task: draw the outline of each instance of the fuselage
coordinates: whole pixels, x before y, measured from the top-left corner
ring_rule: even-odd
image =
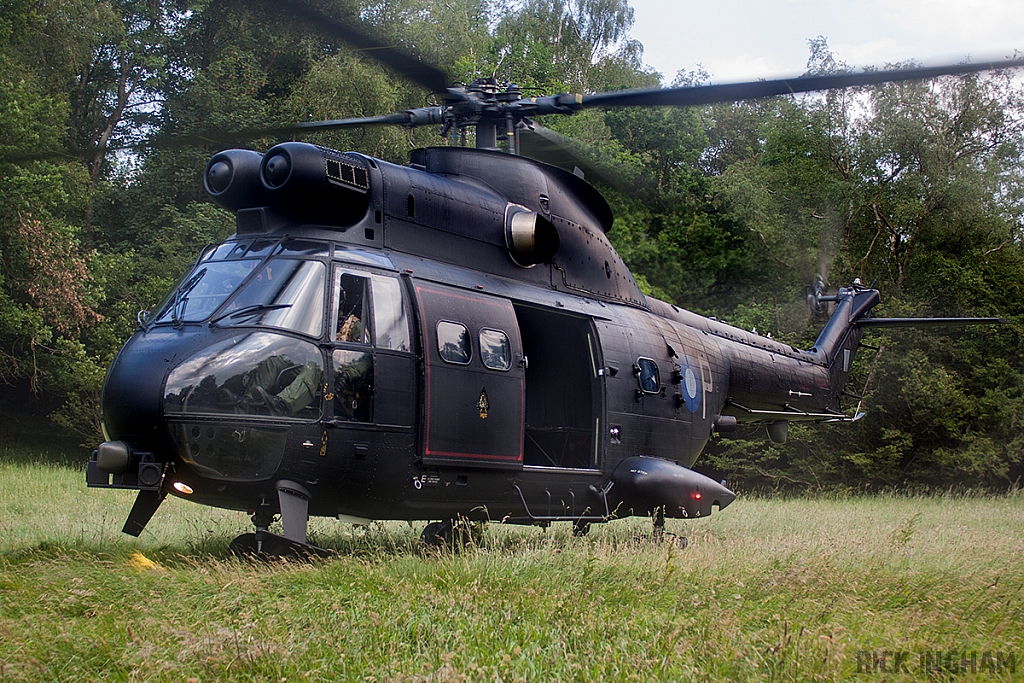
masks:
[[[158,310],[129,340],[110,369],[103,392],[103,417],[108,443],[126,444],[126,461],[155,463],[163,468],[158,490],[212,506],[273,512],[278,504],[277,481],[297,482],[306,491],[310,514],[355,519],[450,519],[456,516],[527,523],[646,514],[672,486],[689,497],[666,512],[670,516],[699,516],[734,499],[726,488],[689,470],[713,433],[745,420],[773,424],[833,416],[860,333],[842,321],[829,325],[814,349],[803,351],[644,296],[605,236],[612,217],[602,197],[576,176],[520,158],[464,149],[421,150],[408,168],[294,143],[262,156],[240,151],[215,156],[207,170],[207,189],[237,215],[238,234],[205,252]],[[878,301],[876,292],[858,302],[864,311]]]

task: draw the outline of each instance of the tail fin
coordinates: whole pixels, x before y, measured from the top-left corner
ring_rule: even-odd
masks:
[[[956,326],[988,324],[1005,324],[1007,320],[992,317],[986,318],[877,318],[869,317],[871,310],[881,301],[878,290],[863,286],[856,280],[850,288],[840,288],[835,295],[823,295],[819,286],[808,297],[809,304],[819,307],[821,302],[833,302],[837,304],[834,312],[817,339],[811,352],[817,354],[828,368],[832,401],[836,400],[843,391],[855,353],[860,343],[864,327],[901,327]]]
[[[818,337],[811,352],[817,354],[829,369],[829,381],[831,396],[830,404],[834,404],[842,393],[849,375],[855,354],[863,333],[860,323],[880,301],[880,295],[878,290],[861,286],[856,280],[853,286],[841,288],[833,295],[824,295],[816,290],[814,295],[816,306],[821,302],[836,302],[836,307],[828,322]]]

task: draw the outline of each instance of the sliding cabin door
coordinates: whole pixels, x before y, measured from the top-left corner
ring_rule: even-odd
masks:
[[[522,467],[524,408],[524,368],[522,344],[511,300],[431,283],[416,283],[415,289],[420,309],[425,361],[425,430],[423,460],[428,465],[458,464],[480,467],[518,469]]]

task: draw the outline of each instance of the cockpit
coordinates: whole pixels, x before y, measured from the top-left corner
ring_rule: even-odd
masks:
[[[257,480],[272,474],[284,450],[287,424],[321,422],[374,423],[375,372],[379,354],[412,358],[411,317],[406,293],[387,256],[314,241],[252,239],[227,242],[207,250],[164,301],[156,314],[143,323],[144,332],[157,335],[192,329],[210,341],[170,369],[162,390],[161,410],[179,455],[207,476],[236,480]]]

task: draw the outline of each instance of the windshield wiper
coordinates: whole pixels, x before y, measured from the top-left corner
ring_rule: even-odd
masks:
[[[204,267],[191,278],[180,286],[176,292],[174,301],[171,308],[171,315],[173,323],[175,327],[180,327],[182,323],[179,313],[179,307],[183,310],[189,293],[194,289],[205,275],[208,270]]]
[[[293,305],[289,303],[279,303],[277,304],[255,304],[247,306],[237,310],[222,314],[211,320],[209,324],[212,326],[225,319],[231,319],[245,317],[272,310],[288,308]]]

